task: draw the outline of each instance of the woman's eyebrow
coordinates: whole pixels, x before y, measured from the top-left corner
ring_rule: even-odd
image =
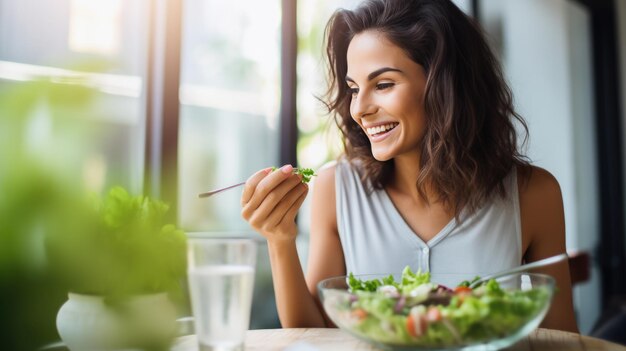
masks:
[[[385,72],[392,71],[394,72],[405,73],[399,69],[390,67],[384,67],[374,71],[369,74],[368,75],[368,80],[371,80]],[[349,81],[354,83],[354,80],[348,76],[346,76],[345,81]]]

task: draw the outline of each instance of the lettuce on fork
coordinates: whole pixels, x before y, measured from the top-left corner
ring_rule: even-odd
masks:
[[[305,183],[309,183],[311,179],[313,176],[317,176],[317,174],[315,174],[314,170],[310,168],[293,168],[293,173],[296,174],[302,175],[302,182]],[[272,167],[271,171],[275,171],[279,168],[276,167]]]

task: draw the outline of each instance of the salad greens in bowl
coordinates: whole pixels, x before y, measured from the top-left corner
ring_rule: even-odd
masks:
[[[367,275],[361,276],[350,275],[331,278],[321,281],[318,285],[318,290],[325,312],[338,327],[368,342],[384,349],[399,350],[494,350],[510,346],[537,328],[548,311],[556,283],[552,277],[540,274],[518,273],[487,281],[471,289],[469,281],[460,282],[455,288],[437,284],[437,274],[432,281],[430,273],[413,273],[407,266],[398,282],[392,275],[386,276]]]

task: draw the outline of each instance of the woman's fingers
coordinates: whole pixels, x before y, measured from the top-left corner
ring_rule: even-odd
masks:
[[[241,198],[241,205],[244,206],[250,199],[253,195],[258,184],[271,172],[271,168],[267,168],[257,172],[248,178],[244,187]]]
[[[246,203],[244,204],[248,211],[253,211],[260,206],[262,202],[266,201],[266,197],[271,193],[273,193],[275,188],[279,187],[285,180],[293,179],[297,177],[292,173],[293,169],[292,165],[287,165],[280,168],[280,169],[270,173],[256,184],[252,195]],[[287,192],[285,190],[282,195]],[[274,197],[277,195],[271,195]]]
[[[281,220],[277,225],[283,225],[283,224],[287,225],[295,223],[295,218],[301,206],[305,199],[308,192],[308,185],[304,184],[305,189],[287,211]]]
[[[298,199],[304,195],[306,195],[308,186],[300,182],[286,193],[276,205],[269,213],[266,218],[265,223],[268,229],[278,226],[285,216],[291,207],[296,203]],[[259,210],[259,215],[263,217],[263,215]]]
[[[267,195],[263,196],[265,191],[260,189],[262,185],[260,184],[251,200],[245,205],[242,212],[243,216],[249,220],[250,224],[254,227],[266,226],[268,222],[268,219],[277,206],[287,195],[290,191],[298,186],[298,184],[301,184],[300,176],[292,175],[273,188]]]
[[[291,165],[285,165],[273,173],[271,167],[259,171],[252,175],[246,182],[241,198],[241,205],[244,206],[254,197],[256,197],[258,202],[262,201],[266,194],[274,187],[287,177],[292,174],[293,168]]]

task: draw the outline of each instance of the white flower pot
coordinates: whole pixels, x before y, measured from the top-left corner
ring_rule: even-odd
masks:
[[[167,345],[175,335],[176,323],[176,309],[165,293],[137,296],[112,305],[107,304],[104,298],[99,296],[68,293],[68,299],[58,312],[56,323],[58,332],[61,338],[71,351],[115,350],[138,347]]]

